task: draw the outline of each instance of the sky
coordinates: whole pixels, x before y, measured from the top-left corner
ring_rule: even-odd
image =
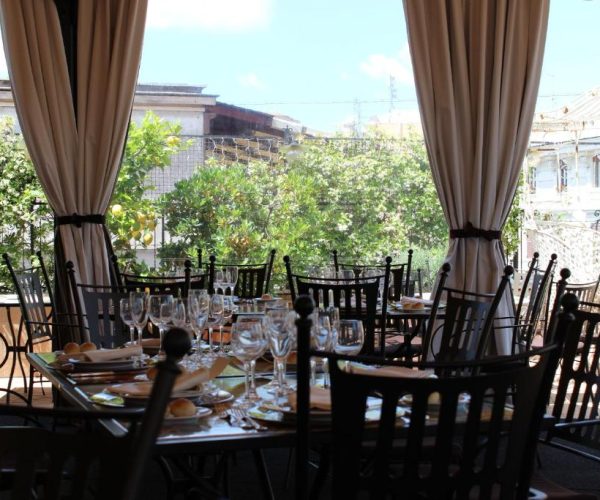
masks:
[[[316,130],[333,133],[343,125],[354,122],[366,123],[374,117],[384,118],[390,110],[405,111],[405,116],[417,116],[418,110],[401,0],[305,0],[298,2],[287,0],[150,0],[139,81],[143,83],[179,83],[205,86],[204,93],[218,95],[219,101],[271,113],[287,115]],[[549,111],[563,105],[577,95],[600,85],[600,43],[597,26],[600,21],[600,0],[551,0],[551,10],[543,70],[538,101],[538,111]],[[6,62],[0,57],[0,77],[7,77]]]

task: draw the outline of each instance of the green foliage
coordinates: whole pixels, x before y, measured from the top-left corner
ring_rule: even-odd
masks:
[[[179,256],[183,253],[194,254],[196,247],[215,254],[222,260],[259,262],[265,260],[270,248],[277,248],[279,257],[274,270],[281,272],[281,257],[287,254],[300,266],[329,264],[334,247],[345,260],[376,261],[391,253],[398,259],[405,259],[407,249],[412,246],[446,248],[447,229],[431,176],[422,141],[417,138],[393,140],[378,136],[368,141],[329,140],[304,142],[302,156],[275,164],[257,161],[248,165],[219,163],[212,161],[197,169],[192,177],[177,183],[174,190],[161,197],[161,210],[165,215],[167,231],[178,236],[177,241],[166,245],[161,251],[161,256]]]
[[[33,165],[28,155],[21,136],[15,133],[13,122],[9,117],[0,119],[0,253],[8,253],[18,266],[27,265],[33,258],[34,251],[41,250],[46,254],[50,253],[53,227],[50,209],[47,204],[45,196],[37,178]],[[8,271],[2,261],[0,267],[0,288],[12,288]],[[51,265],[50,258],[46,264]]]
[[[157,188],[152,184],[151,173],[154,168],[163,169],[170,166],[172,155],[188,147],[188,142],[182,142],[178,136],[181,131],[180,125],[163,120],[149,110],[139,125],[134,122],[130,123],[128,137],[121,167],[107,217],[108,226],[113,238],[113,246],[120,257],[135,258],[135,250],[149,246],[154,238],[153,231],[157,225],[156,210],[156,202],[146,195]]]

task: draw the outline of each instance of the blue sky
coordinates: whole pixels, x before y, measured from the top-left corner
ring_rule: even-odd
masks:
[[[415,116],[417,108],[401,0],[305,0],[298,2],[287,0],[150,0],[149,10],[139,82],[203,84],[207,94],[217,94],[221,101],[262,111],[288,115],[315,129],[330,132],[360,116],[363,123],[375,116],[383,116],[390,111],[390,74],[394,76],[395,110],[408,110],[407,116]],[[567,102],[579,93],[600,85],[600,41],[597,26],[600,21],[600,0],[552,0],[550,21],[541,86],[537,110],[551,110]],[[6,77],[5,61],[0,60],[0,76]]]

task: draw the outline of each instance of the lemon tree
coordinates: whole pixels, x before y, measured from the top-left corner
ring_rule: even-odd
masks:
[[[180,139],[181,125],[162,119],[152,112],[147,112],[140,124],[130,123],[128,137],[121,167],[107,216],[107,222],[113,238],[113,247],[120,256],[134,258],[136,249],[150,246],[154,240],[154,231],[157,225],[157,202],[147,195],[156,189],[151,180],[152,169],[164,169],[170,165],[171,156],[187,146],[187,142]]]

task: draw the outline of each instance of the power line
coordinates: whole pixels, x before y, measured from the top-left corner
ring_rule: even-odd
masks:
[[[342,104],[346,105],[367,104],[383,104],[416,103],[418,99],[414,98],[404,99],[391,99],[366,100],[355,99],[351,100],[336,100],[314,101],[283,101],[261,102],[250,102],[236,104],[240,106],[259,106],[282,105],[338,105]],[[538,98],[573,97],[576,97],[584,94],[583,93],[558,94],[538,95]]]

